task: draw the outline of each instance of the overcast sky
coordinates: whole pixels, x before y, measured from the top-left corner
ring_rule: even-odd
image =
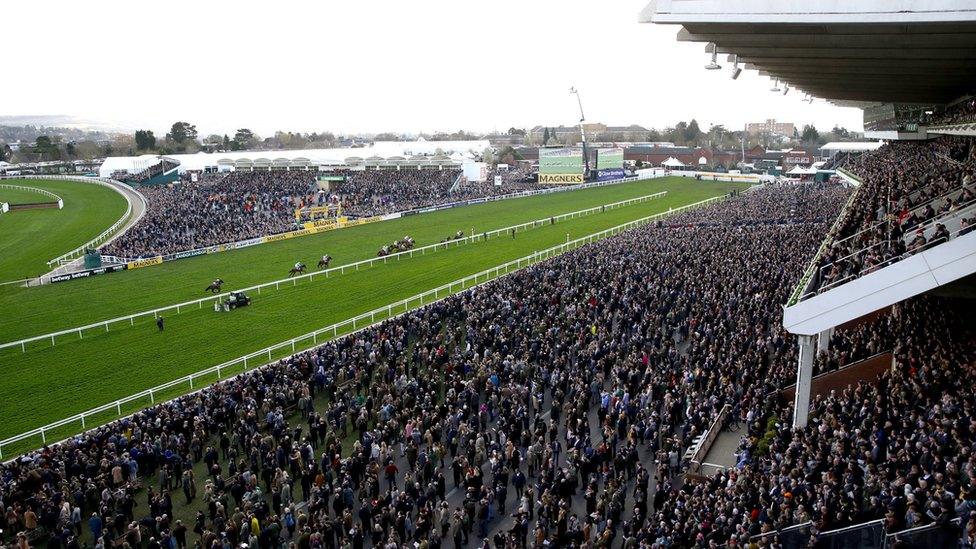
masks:
[[[838,108],[823,102],[805,103],[792,91],[787,97],[769,91],[771,81],[748,70],[732,82],[728,70],[706,71],[703,45],[676,42],[678,27],[636,23],[647,0],[581,1],[553,0],[431,1],[417,2],[358,0],[233,2],[208,0],[155,2],[15,2],[4,6],[4,74],[18,76],[0,85],[0,115],[62,114],[129,128],[148,127],[162,133],[175,119],[195,122],[202,136],[247,127],[264,136],[276,130],[354,132],[487,130],[576,123],[578,114],[569,86],[579,88],[588,121],[617,125],[634,123],[660,128],[696,117],[703,129],[718,123],[740,130],[745,122],[774,118],[829,130],[835,124],[861,130],[861,110]]]

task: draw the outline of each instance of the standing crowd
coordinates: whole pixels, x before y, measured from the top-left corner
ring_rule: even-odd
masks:
[[[21,457],[0,467],[0,504],[6,511],[5,542],[25,548],[42,541],[50,547],[248,548],[477,547],[743,547],[762,532],[810,519],[824,529],[877,517],[904,527],[969,515],[973,485],[974,347],[962,313],[929,318],[941,305],[895,317],[906,326],[886,331],[879,345],[894,345],[898,365],[875,383],[864,383],[815,402],[810,427],[794,432],[786,422],[791,404],[770,397],[794,376],[798,347],[781,326],[781,307],[848,195],[843,187],[817,184],[761,188],[591,244],[350,335]],[[727,404],[746,427],[739,466],[701,484],[684,484],[681,455]]]
[[[875,151],[862,154],[858,157],[846,157],[843,166],[861,178],[862,183],[844,216],[828,237],[829,247],[820,259],[814,286],[822,288],[861,276],[956,236],[959,230],[972,225],[972,217],[961,219],[956,213],[976,205],[976,139],[968,137],[943,136],[927,142],[892,142]]]

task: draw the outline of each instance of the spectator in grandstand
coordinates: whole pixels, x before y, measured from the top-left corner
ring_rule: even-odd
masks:
[[[928,142],[894,142],[849,162],[847,168],[862,177],[863,183],[829,240],[829,247],[818,262],[818,285],[823,288],[851,279],[925,249],[931,243],[939,221],[964,208],[972,207],[976,180],[976,141],[967,137],[943,136]],[[955,234],[944,227],[938,236],[948,239]]]
[[[345,181],[336,183],[331,191],[342,203],[344,213],[357,216],[371,216],[432,206],[465,198],[462,194],[451,191],[460,174],[459,170],[432,170],[402,169],[400,170],[375,170],[350,172]]]
[[[148,209],[141,221],[101,251],[106,254],[131,258],[161,255],[247,239],[295,229],[294,208],[315,202],[316,197],[313,191],[314,172],[298,171],[245,172],[236,171],[215,179],[204,179],[197,183],[186,182],[172,186],[153,186],[140,189],[148,201]]]
[[[148,200],[147,213],[137,225],[101,250],[104,254],[130,258],[164,255],[289,231],[296,229],[296,209],[324,204],[339,204],[344,215],[372,216],[427,207],[462,200],[510,193],[536,186],[521,181],[526,174],[525,169],[506,172],[506,182],[499,188],[492,184],[460,185],[460,172],[454,169],[432,170],[403,169],[348,172],[346,181],[332,183],[329,193],[320,193],[313,171],[237,171],[226,174],[199,174],[196,182],[186,176],[181,183],[170,186],[151,186],[140,189]]]

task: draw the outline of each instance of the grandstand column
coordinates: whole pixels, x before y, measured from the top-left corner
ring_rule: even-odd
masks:
[[[799,355],[794,402],[793,428],[800,428],[805,427],[808,419],[814,354],[815,353],[813,335],[798,335]]]
[[[818,334],[817,347],[817,353],[825,352],[829,349],[829,345],[830,339],[833,336],[834,330],[833,326],[823,331]]]

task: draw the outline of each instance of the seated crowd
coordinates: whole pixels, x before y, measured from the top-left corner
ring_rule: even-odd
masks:
[[[517,170],[508,171],[500,188],[488,183],[451,189],[461,172],[452,170],[379,170],[348,172],[346,182],[332,182],[329,194],[318,193],[315,171],[236,171],[225,174],[198,174],[195,183],[189,176],[173,186],[150,186],[139,189],[148,199],[147,213],[137,225],[101,250],[105,254],[128,258],[148,257],[173,253],[295,230],[295,209],[310,205],[341,202],[343,214],[357,217],[380,215],[468,199],[505,194],[537,187],[523,182],[525,171]]]
[[[371,216],[422,208],[453,201],[459,199],[450,191],[461,172],[455,169],[433,170],[401,169],[403,170],[376,170],[349,172],[346,181],[335,184],[329,192],[340,197],[344,213],[357,216]]]
[[[976,97],[970,97],[953,105],[941,112],[933,116],[927,121],[927,125],[933,126],[959,124],[976,122]]]
[[[816,286],[821,288],[865,274],[954,236],[938,218],[972,205],[976,199],[976,139],[945,136],[926,142],[892,142],[875,151],[847,158],[845,167],[860,177],[863,183],[834,231],[828,235],[829,247],[818,262]]]
[[[294,210],[298,205],[311,203],[318,198],[313,189],[315,173],[306,171],[235,171],[218,178],[205,178],[197,183],[185,182],[172,186],[152,186],[139,189],[149,202],[145,215],[134,227],[102,249],[105,254],[131,258],[161,255],[273,234],[294,229]]]
[[[457,191],[465,198],[476,198],[506,195],[514,193],[541,189],[539,185],[531,180],[532,168],[519,166],[503,171],[497,171],[493,169],[489,169],[485,180],[480,182],[469,181],[465,180]],[[495,176],[501,176],[501,185],[495,185]]]

